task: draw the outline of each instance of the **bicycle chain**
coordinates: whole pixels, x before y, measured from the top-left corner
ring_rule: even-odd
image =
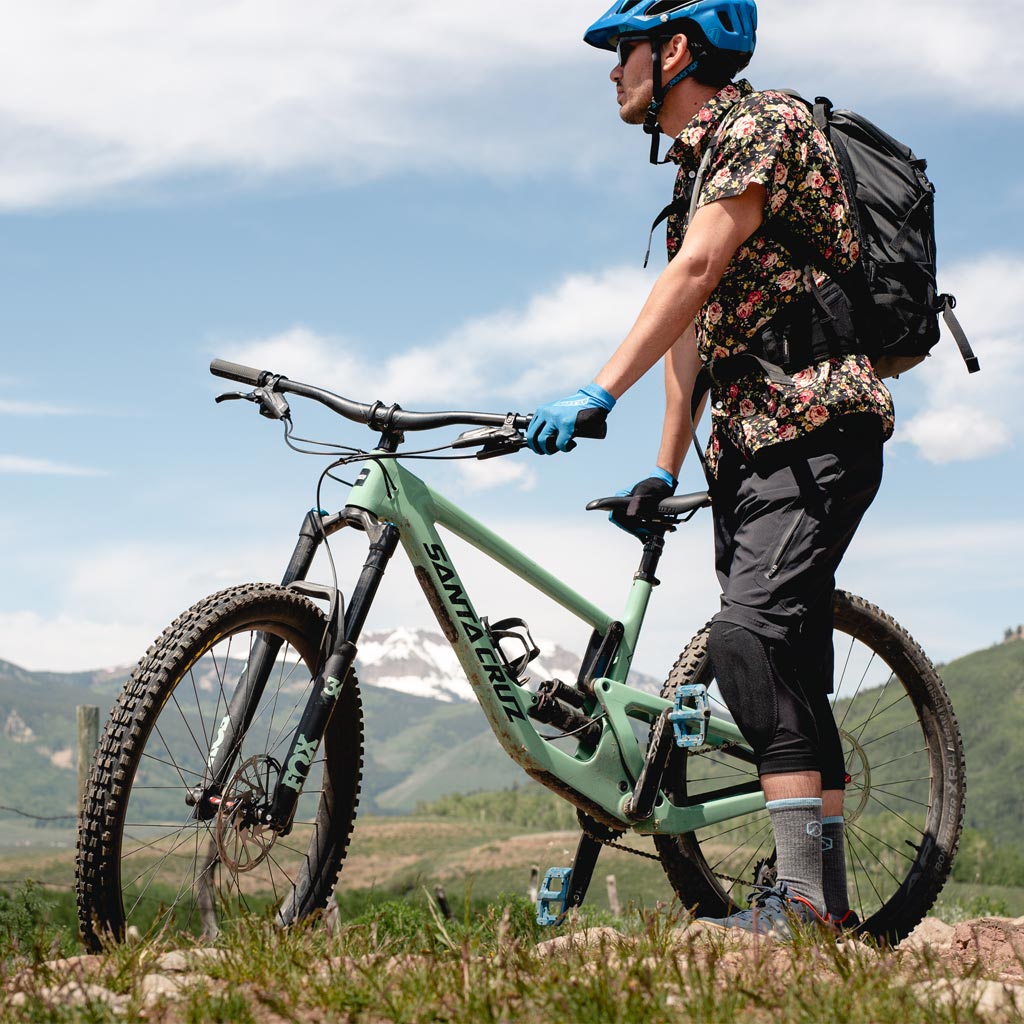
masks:
[[[620,850],[642,858],[661,862],[660,855],[635,849],[614,841],[614,839],[597,835],[588,827],[588,823],[600,827],[598,823],[583,812],[578,812],[578,818],[582,831],[587,837],[609,848]],[[727,741],[709,748],[708,751],[717,751],[743,745],[737,741]],[[749,884],[746,880],[722,874],[716,874],[719,879],[740,884]],[[625,832],[620,832],[616,835],[621,836]]]

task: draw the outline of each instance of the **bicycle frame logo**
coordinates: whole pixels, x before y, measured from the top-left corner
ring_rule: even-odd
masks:
[[[519,720],[525,721],[525,716],[520,708],[512,689],[516,681],[510,679],[504,663],[488,641],[488,634],[477,618],[463,590],[453,567],[441,544],[424,544],[424,549],[451,610],[459,621],[465,638],[469,642],[481,668],[499,700],[508,721]]]
[[[285,773],[281,779],[281,784],[290,788],[300,793],[312,763],[315,757],[318,745],[317,741],[310,741],[300,734],[297,739],[295,749],[289,762]]]

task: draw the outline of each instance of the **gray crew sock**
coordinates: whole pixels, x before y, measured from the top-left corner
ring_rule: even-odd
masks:
[[[824,915],[825,901],[822,886],[822,851],[821,798],[791,798],[767,802],[776,844],[778,882],[786,884],[787,890],[802,897],[812,904],[819,914]]]
[[[826,909],[833,918],[840,919],[850,910],[847,886],[844,819],[841,815],[822,818],[822,882]]]

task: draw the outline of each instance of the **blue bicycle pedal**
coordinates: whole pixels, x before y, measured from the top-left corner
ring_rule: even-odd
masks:
[[[572,869],[567,867],[554,867],[548,869],[538,892],[537,903],[537,924],[541,926],[559,925],[566,915]],[[558,906],[558,913],[552,913],[552,906]]]
[[[668,718],[673,727],[676,745],[684,749],[692,749],[702,746],[706,741],[707,722],[710,716],[710,708],[706,686],[700,684],[683,684],[676,689],[674,709],[670,712]],[[693,708],[683,703],[691,699],[694,703]]]

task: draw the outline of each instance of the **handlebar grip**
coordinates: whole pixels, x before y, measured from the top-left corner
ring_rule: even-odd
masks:
[[[260,385],[261,379],[270,371],[260,370],[241,364],[219,359],[213,359],[210,365],[210,371],[213,375],[256,387]]]
[[[580,411],[577,415],[573,432],[573,437],[578,437],[598,439],[604,439],[607,434],[607,413],[604,409],[596,408],[587,408]]]

